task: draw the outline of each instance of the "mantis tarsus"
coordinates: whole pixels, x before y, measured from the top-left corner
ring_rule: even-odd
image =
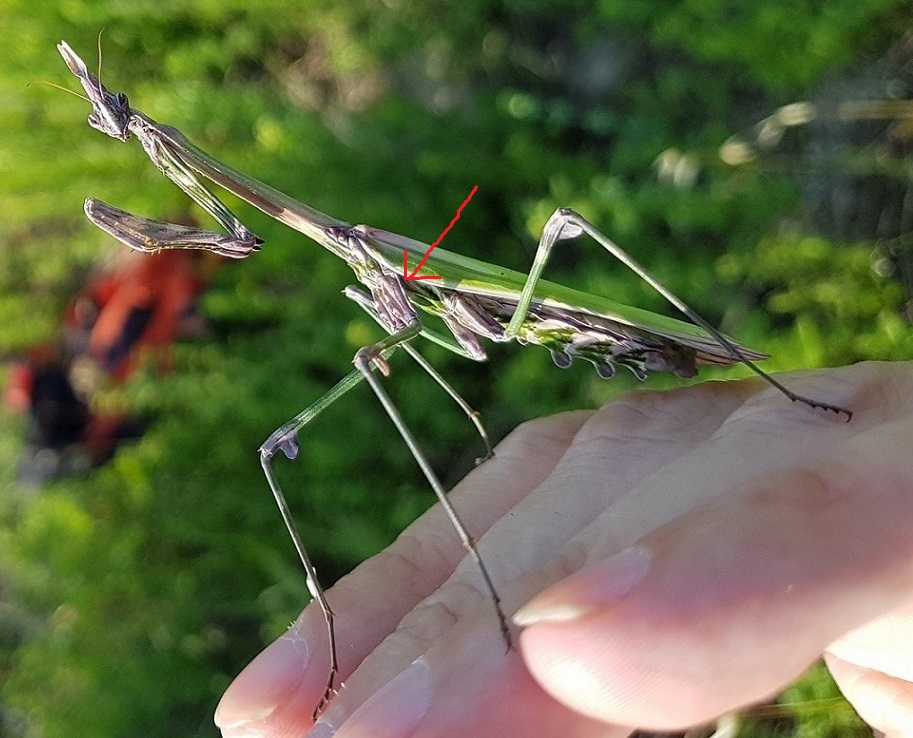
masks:
[[[315,716],[335,693],[338,674],[334,618],[273,471],[272,459],[279,450],[292,460],[298,453],[297,431],[363,379],[368,383],[408,446],[451,521],[469,555],[475,560],[492,600],[507,648],[512,638],[496,587],[475,545],[416,440],[375,373],[389,374],[386,356],[402,346],[460,406],[475,425],[491,455],[489,440],[476,414],[448,383],[420,356],[410,342],[420,335],[476,362],[487,358],[479,339],[538,344],[550,350],[556,364],[564,368],[577,356],[593,363],[600,376],[609,379],[620,364],[643,380],[649,372],[670,371],[681,377],[695,376],[699,364],[744,364],[794,402],[852,417],[849,410],[794,393],[754,364],[767,355],[745,348],[716,330],[584,218],[570,209],[558,209],[545,224],[531,270],[526,275],[436,249],[418,272],[436,279],[404,280],[403,258],[417,262],[428,251],[424,243],[372,227],[345,223],[317,211],[202,152],[175,128],[162,125],[130,106],[126,94],[111,94],[64,41],[57,46],[71,72],[79,79],[93,108],[87,122],[93,127],[124,142],[135,135],[154,164],[226,229],[226,234],[155,221],[127,213],[95,199],[86,199],[85,212],[91,221],[129,247],[144,252],[173,248],[203,249],[240,259],[259,249],[262,242],[198,179],[201,175],[305,235],[346,261],[363,287],[349,286],[344,292],[375,319],[389,335],[355,353],[355,369],[316,402],[274,432],[260,447],[261,465],[304,568],[309,590],[323,611],[329,640],[331,659],[325,692],[315,711]],[[636,273],[694,323],[686,323],[540,279],[553,245],[585,233]],[[441,317],[452,336],[431,331],[420,321],[419,310]]]

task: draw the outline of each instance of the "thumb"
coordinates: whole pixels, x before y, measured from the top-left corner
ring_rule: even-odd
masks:
[[[857,711],[870,725],[888,735],[906,735],[913,724],[913,594],[906,605],[848,634],[829,646],[824,659],[841,690]]]
[[[659,730],[678,729],[703,722],[777,692],[817,659],[832,640],[902,604],[913,590],[913,537],[908,534],[913,505],[913,462],[901,447],[908,434],[887,431],[853,438],[833,455],[852,464],[822,459],[747,482],[647,535],[637,546],[590,565],[542,593],[518,612],[515,620],[526,627],[521,636],[521,649],[529,670],[544,689],[573,710],[604,721]]]

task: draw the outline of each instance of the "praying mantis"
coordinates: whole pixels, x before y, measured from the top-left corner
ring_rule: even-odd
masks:
[[[383,327],[386,337],[355,352],[354,369],[323,396],[271,434],[259,448],[262,469],[305,572],[308,590],[323,612],[329,642],[330,662],[325,691],[313,714],[317,715],[336,692],[339,672],[333,614],[301,539],[273,469],[272,460],[281,451],[289,460],[298,456],[298,432],[344,394],[363,381],[368,384],[407,445],[457,533],[468,555],[474,560],[490,598],[507,648],[511,648],[511,634],[497,589],[473,540],[417,441],[376,374],[389,375],[388,355],[402,347],[463,410],[483,440],[489,458],[492,446],[476,412],[417,351],[412,342],[421,336],[471,360],[484,361],[487,356],[480,339],[544,346],[559,367],[567,367],[576,357],[591,362],[601,377],[608,378],[622,365],[644,380],[650,372],[669,371],[684,378],[696,375],[699,365],[744,364],[792,401],[852,418],[850,410],[795,393],[754,364],[768,355],[742,346],[710,325],[579,213],[560,207],[546,223],[528,275],[428,246],[407,237],[365,225],[353,225],[324,214],[215,159],[192,144],[183,134],[131,107],[125,93],[111,93],[64,41],[57,49],[82,86],[91,105],[90,126],[123,142],[135,136],[153,163],[225,229],[224,233],[146,219],[89,197],[84,204],[88,220],[130,248],[146,253],[164,249],[203,249],[231,258],[245,258],[261,248],[262,242],[200,180],[206,178],[316,242],[347,263],[360,285],[347,287],[344,293]],[[587,234],[676,307],[691,324],[543,280],[541,274],[556,243]],[[421,313],[439,316],[451,335],[432,330],[422,322]]]

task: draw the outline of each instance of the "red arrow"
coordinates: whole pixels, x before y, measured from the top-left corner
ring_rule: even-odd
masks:
[[[431,245],[413,271],[410,274],[408,264],[408,251],[404,250],[404,267],[403,276],[405,280],[441,279],[441,275],[426,275],[416,276],[424,265],[433,251],[455,224],[460,217],[463,209],[470,201],[478,189],[478,185],[475,185],[463,202],[458,208],[455,215],[449,224],[435,241]]]

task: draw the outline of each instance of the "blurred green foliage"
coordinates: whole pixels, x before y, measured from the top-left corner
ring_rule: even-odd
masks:
[[[904,31],[909,5],[898,0],[740,4],[687,0],[653,3],[516,0],[425,3],[311,0],[160,2],[64,0],[43,4],[2,0],[0,96],[0,353],[8,357],[33,342],[54,339],[66,299],[93,268],[116,258],[120,247],[83,220],[82,201],[89,194],[150,217],[173,220],[192,213],[188,200],[151,167],[137,145],[123,146],[85,126],[88,105],[36,81],[76,86],[53,47],[62,37],[91,64],[98,31],[104,27],[104,81],[158,121],[176,125],[201,147],[327,213],[431,241],[473,184],[480,189],[445,247],[520,270],[527,268],[542,225],[557,206],[573,206],[592,219],[709,319],[749,344],[773,352],[773,369],[844,363],[864,358],[909,358],[912,348],[903,288],[873,269],[872,244],[839,244],[782,224],[802,210],[797,184],[755,168],[706,167],[689,187],[675,187],[656,178],[656,157],[671,147],[708,155],[733,131],[879,54]],[[352,278],[345,266],[270,219],[239,204],[237,211],[267,243],[254,258],[222,268],[204,303],[212,335],[176,349],[177,371],[161,377],[148,372],[99,398],[157,417],[145,439],[90,476],[56,483],[36,497],[20,495],[13,478],[21,428],[14,417],[0,415],[0,686],[4,712],[0,736],[216,736],[210,713],[233,675],[292,620],[308,597],[254,453],[268,433],[343,376],[356,349],[379,335],[374,324],[338,293]],[[278,465],[303,535],[328,583],[380,548],[433,500],[382,412],[355,411],[368,395],[340,402],[304,435],[300,460]],[[480,410],[495,437],[528,417],[597,403],[636,384],[627,376],[605,384],[583,365],[558,374],[546,352],[497,346],[486,365],[474,365],[430,347],[426,354]],[[390,386],[448,484],[460,478],[479,451],[470,427],[427,378],[404,361],[396,361]],[[660,298],[584,242],[557,254],[549,276],[625,302],[664,311]]]

